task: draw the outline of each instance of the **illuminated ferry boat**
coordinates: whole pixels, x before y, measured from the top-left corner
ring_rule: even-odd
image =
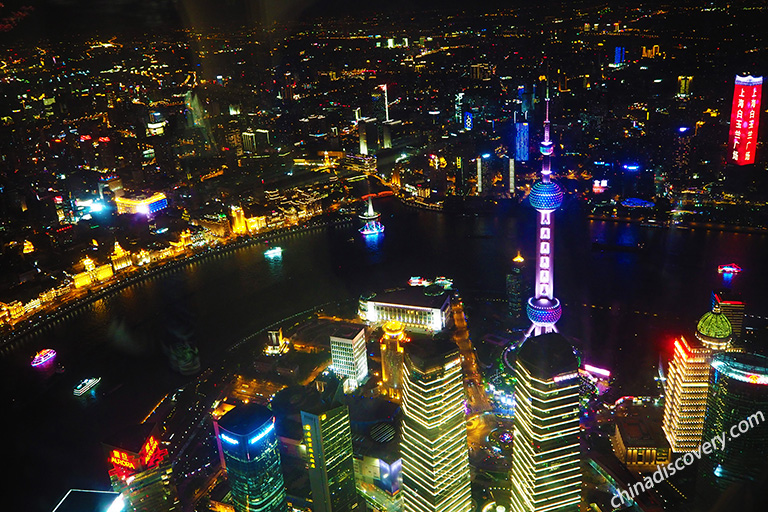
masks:
[[[32,360],[31,365],[34,367],[40,366],[53,359],[56,355],[56,351],[52,349],[45,349],[36,353],[36,354]]]
[[[279,247],[274,247],[265,251],[264,254],[266,258],[273,259],[280,258],[282,255],[282,248],[278,246]]]
[[[723,265],[718,266],[718,272],[721,273],[727,273],[732,274],[741,272],[743,269],[739,266],[734,263],[731,264]]]
[[[101,378],[99,377],[97,378],[88,378],[84,379],[79,383],[75,387],[73,391],[75,396],[81,396],[94,387],[100,382]]]

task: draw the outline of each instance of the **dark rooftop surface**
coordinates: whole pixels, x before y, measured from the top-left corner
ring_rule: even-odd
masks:
[[[457,346],[452,341],[438,338],[431,338],[421,337],[411,341],[405,345],[405,349],[406,359],[409,359],[414,365],[422,370],[426,370],[430,368],[444,365],[446,361],[458,356],[459,351]]]
[[[260,404],[250,403],[251,404],[239,405],[225,414],[218,422],[219,427],[237,435],[246,436],[258,429],[273,417],[272,411],[266,407]]]
[[[569,371],[577,371],[578,363],[571,344],[561,335],[556,333],[550,333],[530,338],[524,343],[517,356],[517,360],[525,366],[532,375],[540,379],[545,380]]]
[[[378,293],[370,300],[374,302],[439,309],[450,295],[450,292],[442,290],[435,295],[425,293],[432,290],[432,287],[410,286],[409,287]]]
[[[350,340],[354,339],[364,328],[363,325],[344,322],[334,322],[329,330],[329,336],[339,338]]]

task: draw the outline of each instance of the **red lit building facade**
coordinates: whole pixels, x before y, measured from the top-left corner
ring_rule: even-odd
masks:
[[[109,474],[113,490],[122,494],[126,504],[126,509],[138,512],[169,512],[180,510],[176,488],[171,479],[171,462],[166,459],[168,452],[161,444],[157,424],[143,424],[127,430],[114,440],[106,443],[108,461],[111,467]]]
[[[737,76],[735,80],[735,84],[730,126],[728,154],[728,160],[739,165],[754,164],[759,122],[763,77]]]

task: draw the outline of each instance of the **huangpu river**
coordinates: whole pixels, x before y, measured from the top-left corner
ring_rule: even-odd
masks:
[[[512,259],[520,249],[530,272],[535,241],[535,213],[525,204],[517,216],[451,215],[409,208],[393,197],[374,200],[386,230],[380,238],[364,239],[358,231],[359,222],[331,225],[222,253],[147,279],[94,302],[16,343],[14,350],[0,356],[6,460],[12,475],[5,478],[1,509],[49,512],[69,488],[108,489],[109,481],[101,441],[122,424],[140,422],[160,398],[191,379],[173,373],[160,347],[169,323],[183,317],[192,323],[203,367],[220,363],[230,346],[266,326],[323,302],[352,301],[363,292],[404,285],[411,276],[449,276],[468,304],[468,320],[472,333],[487,333],[482,315],[473,316],[472,298],[504,297],[505,277]],[[691,333],[697,319],[709,309],[712,288],[728,286],[741,293],[749,314],[768,317],[768,235],[653,227],[588,219],[573,200],[556,214],[555,295],[565,304],[559,330],[578,341],[590,363],[611,369],[623,394],[655,393],[653,380],[660,357],[669,358],[673,335]],[[41,372],[30,367],[31,355],[44,348],[54,348],[65,372]],[[101,377],[98,398],[72,396],[72,387],[84,377]],[[745,270],[726,282],[716,267],[735,262]],[[271,260],[262,254],[271,245],[281,245],[283,258]],[[614,244],[633,249],[618,251]]]

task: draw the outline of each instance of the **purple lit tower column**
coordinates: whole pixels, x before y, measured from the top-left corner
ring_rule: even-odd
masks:
[[[551,181],[551,158],[554,148],[550,139],[549,98],[546,98],[546,117],[544,123],[544,139],[539,146],[542,157],[541,180],[534,185],[529,196],[530,203],[538,212],[538,221],[535,286],[534,296],[527,301],[527,314],[532,323],[526,334],[526,338],[557,331],[555,324],[561,316],[561,306],[559,300],[554,297],[554,279],[553,275],[554,265],[554,219],[553,212],[562,204],[563,192],[556,183]]]

